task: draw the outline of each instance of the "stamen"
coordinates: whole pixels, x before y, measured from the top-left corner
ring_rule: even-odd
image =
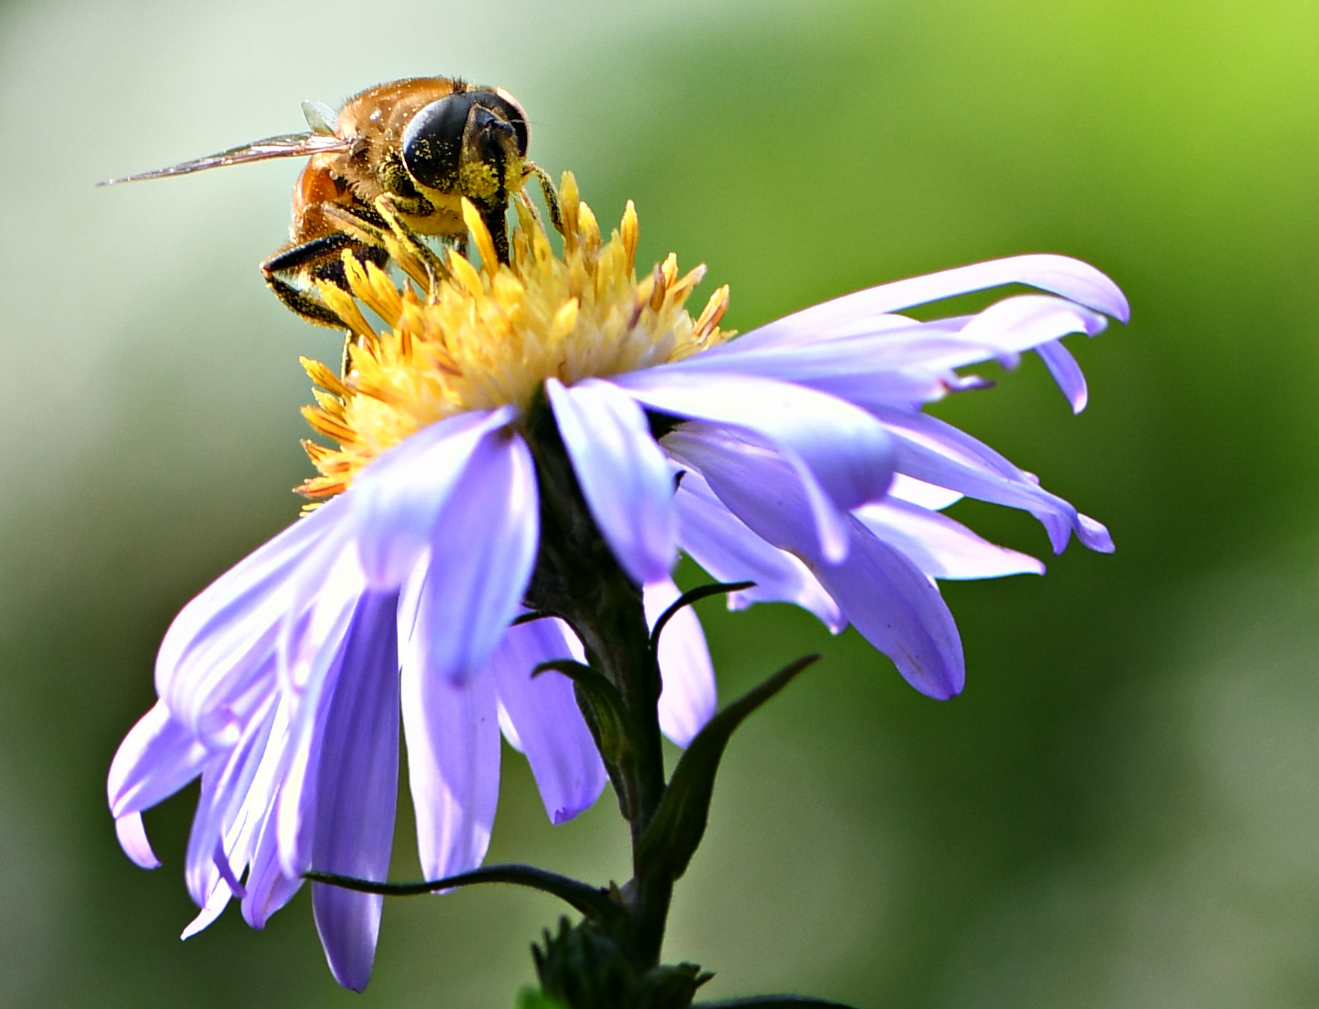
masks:
[[[564,238],[566,258],[576,250],[579,227],[578,217],[580,200],[578,188],[573,173],[566,170],[562,176],[560,188],[560,207],[565,229]]]
[[[451,269],[457,282],[474,298],[479,298],[483,295],[484,290],[480,275],[474,266],[464,257],[451,250],[449,258]]]
[[[578,212],[580,230],[587,253],[590,254],[599,248],[601,236],[598,222],[591,208],[584,201],[579,203]]]
[[[336,448],[308,442],[306,449],[319,474],[297,488],[306,497],[322,499],[342,492],[371,460],[428,425],[465,412],[511,405],[526,407],[550,375],[568,384],[640,369],[686,357],[728,337],[717,325],[728,304],[727,286],[716,291],[695,323],[683,305],[706,271],[700,266],[680,277],[674,254],[637,280],[634,264],[640,225],[630,200],[617,227],[603,245],[598,218],[580,198],[573,174],[564,173],[559,203],[565,235],[563,256],[556,255],[538,215],[522,193],[512,201],[518,216],[509,263],[499,263],[490,231],[473,203],[463,203],[464,218],[482,268],[450,248],[442,259],[407,229],[389,201],[376,202],[390,228],[378,229],[389,253],[409,279],[398,285],[380,267],[344,256],[346,291],[332,283],[317,285],[322,297],[351,330],[347,377],[317,361],[302,361],[315,386],[315,403],[303,411],[314,432],[338,444]],[[360,306],[368,308],[389,327],[381,332],[372,331]]]
[[[549,339],[550,343],[557,343],[566,338],[576,326],[579,310],[579,301],[574,298],[564,304],[555,315],[550,328]]]
[[[347,398],[352,392],[342,383],[337,375],[323,363],[301,356],[299,359],[306,372],[313,382],[341,399]]]
[[[333,283],[317,280],[316,286],[324,302],[347,325],[351,332],[364,342],[374,341],[375,334],[372,328],[366,321],[352,296]],[[343,256],[345,261],[353,260],[351,253],[346,251]]]
[[[639,234],[639,221],[633,200],[628,200],[625,209],[620,226],[620,232],[625,253],[626,267],[630,272],[635,269],[635,255]]]
[[[718,324],[727,309],[729,301],[729,285],[722,285],[711,296],[694,325],[694,329],[698,336],[703,339],[710,333],[717,329]]]

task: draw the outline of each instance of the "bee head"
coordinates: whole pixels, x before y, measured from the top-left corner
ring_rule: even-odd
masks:
[[[506,199],[507,181],[514,173],[520,179],[521,161],[527,152],[528,132],[525,114],[516,101],[501,91],[475,89],[448,95],[422,108],[411,120],[402,137],[402,160],[409,174],[422,186],[446,192],[457,192],[484,201]]]

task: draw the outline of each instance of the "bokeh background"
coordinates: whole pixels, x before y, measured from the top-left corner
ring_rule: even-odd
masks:
[[[532,972],[526,945],[560,910],[540,895],[496,888],[387,904],[374,980],[363,997],[338,990],[324,966],[304,893],[258,934],[233,912],[186,944],[177,935],[193,914],[180,869],[194,792],[146,816],[166,868],[145,874],[119,853],[104,802],[104,773],[121,735],[150,704],[153,651],[172,615],[195,591],[297,514],[306,383],[297,354],[336,359],[336,336],[300,324],[265,291],[255,264],[284,240],[294,163],[280,162],[107,191],[91,183],[300,127],[299,100],[335,101],[376,82],[438,71],[507,86],[531,113],[534,157],[555,172],[572,166],[603,222],[636,199],[645,262],[675,250],[733,288],[730,324],[744,330],[799,307],[887,279],[1028,250],[1072,253],[1111,273],[1131,296],[1133,322],[1073,348],[1091,379],[1091,408],[1075,418],[1033,357],[997,386],[935,407],[1111,526],[1119,552],[1099,557],[1073,546],[1040,578],[946,585],[969,661],[966,694],[942,705],[917,695],[852,632],[833,639],[807,616],[778,606],[729,615],[713,602],[702,606],[725,698],[805,650],[827,657],[744,728],[727,754],[706,842],[678,893],[667,952],[717,970],[712,997],[790,989],[873,1008],[1303,1007],[1319,1004],[1319,423],[1319,60],[1319,5],[1291,0],[1235,4],[1172,0],[576,3],[238,0],[224,4],[9,0],[0,5],[0,902],[0,1004],[30,1006],[506,1006]],[[549,827],[522,759],[506,749],[505,785],[491,853],[601,880],[626,877],[624,836],[608,797],[572,825]],[[962,502],[953,512],[986,535],[1042,556],[1045,534],[1023,515]],[[417,875],[405,813],[393,873]]]

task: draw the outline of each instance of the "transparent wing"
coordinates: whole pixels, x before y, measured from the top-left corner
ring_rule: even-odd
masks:
[[[161,178],[192,173],[218,167],[277,158],[308,156],[319,153],[345,151],[349,148],[350,141],[331,134],[315,133],[298,133],[267,138],[211,155],[165,168],[101,182],[97,185],[110,185],[127,182]]]

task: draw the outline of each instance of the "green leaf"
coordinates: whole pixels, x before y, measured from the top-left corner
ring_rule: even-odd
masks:
[[[685,592],[667,608],[656,621],[651,632],[650,642],[652,651],[657,649],[660,635],[665,626],[681,609],[707,597],[749,589],[757,585],[753,580],[730,583],[710,583]]]
[[[804,996],[788,995],[771,995],[741,998],[717,1002],[702,1002],[693,1004],[691,1009],[792,1009],[792,1007],[825,1007],[825,1009],[854,1009],[846,1004]]]
[[[355,891],[392,896],[410,896],[482,883],[507,883],[536,889],[559,898],[586,916],[603,920],[612,920],[624,912],[608,891],[562,875],[531,866],[516,864],[497,864],[433,881],[402,883],[379,882],[314,870],[303,873],[306,879]]]
[[[540,989],[530,986],[525,986],[518,994],[515,1009],[569,1009],[562,1002],[546,994]]]
[[[787,685],[798,673],[819,659],[820,655],[809,655],[790,664],[717,714],[694,739],[679,761],[660,806],[637,846],[635,853],[636,869],[639,875],[662,874],[674,880],[682,876],[702,838],[707,822],[714,781],[723,752],[733,732],[749,714]]]
[[[587,665],[568,659],[559,659],[540,663],[532,671],[531,675],[535,677],[547,671],[555,671],[569,677],[590,702],[598,731],[597,743],[605,760],[616,767],[629,749],[631,736],[629,719],[626,706],[616,687],[598,671]]]

